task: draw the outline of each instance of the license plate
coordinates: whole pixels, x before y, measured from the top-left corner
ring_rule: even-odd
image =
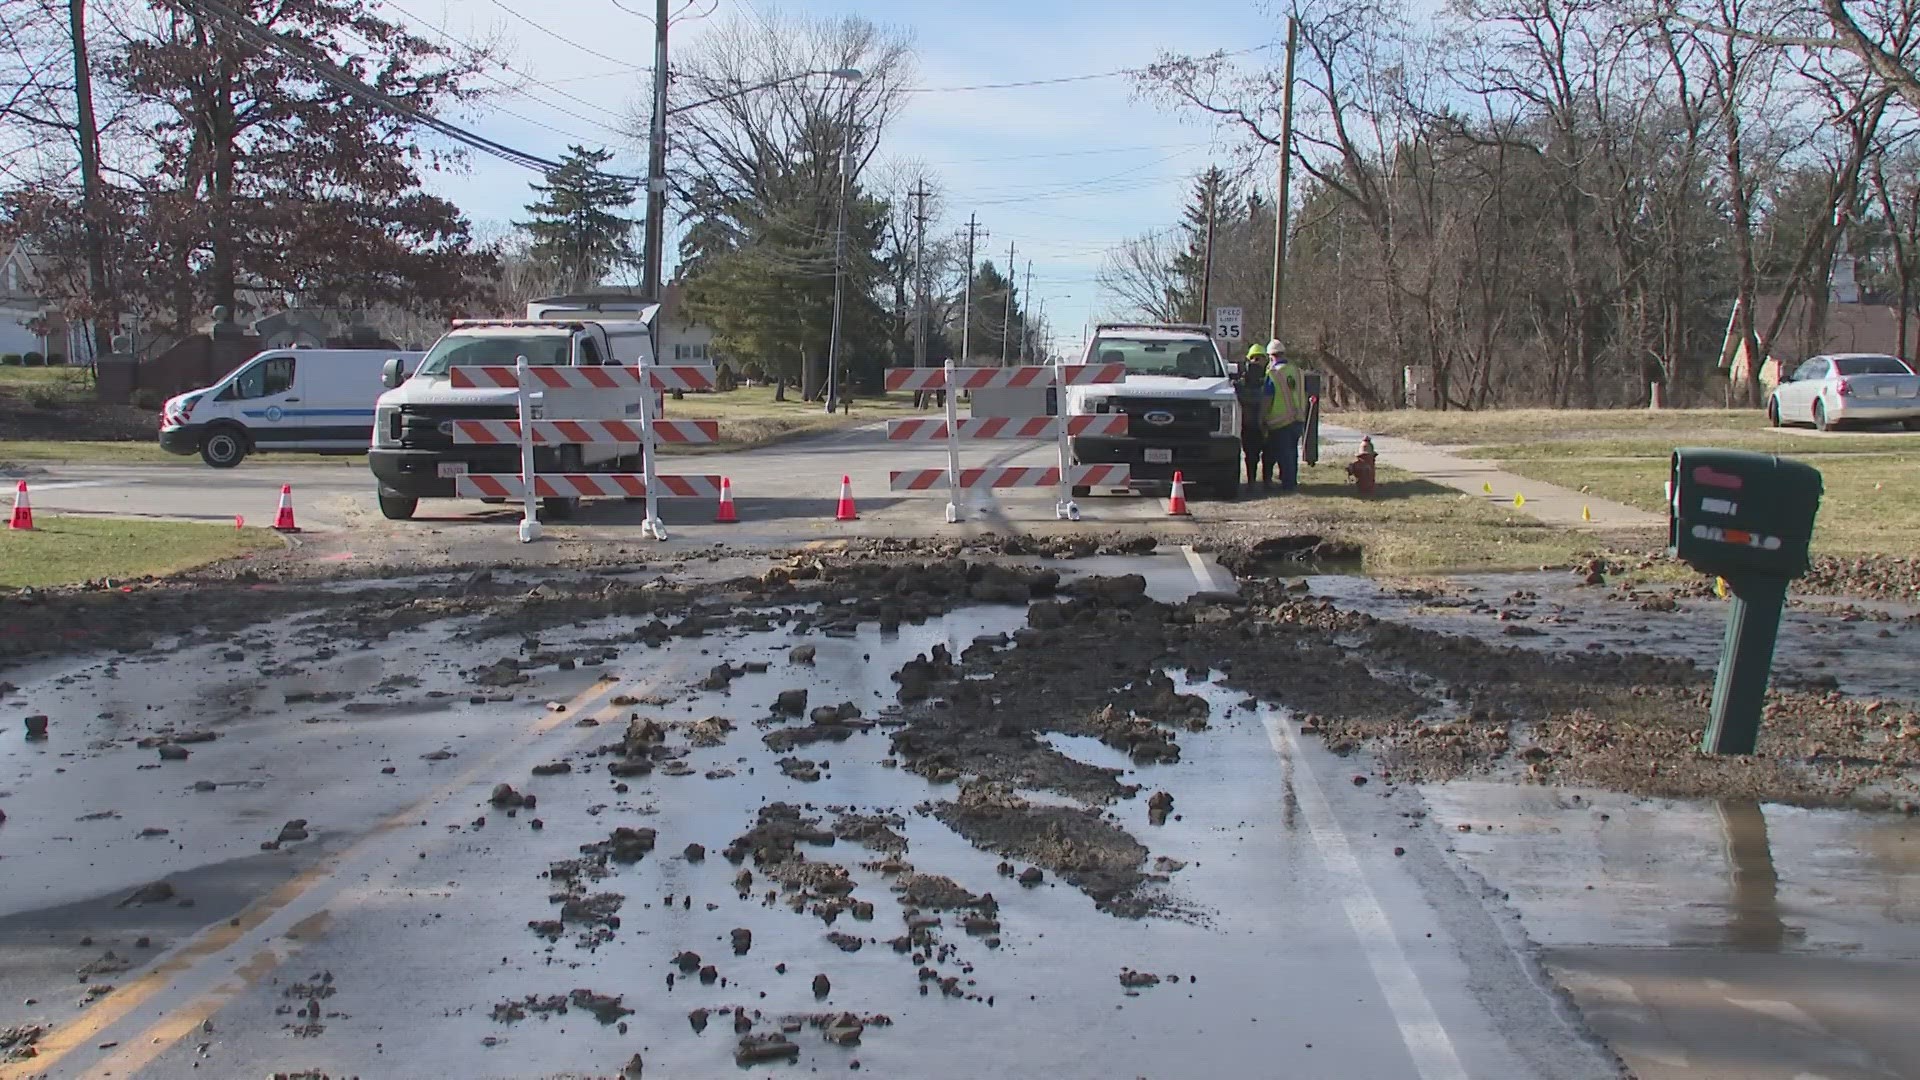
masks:
[[[1170,448],[1147,448],[1144,452],[1144,462],[1150,464],[1171,464],[1173,452]]]
[[[1899,387],[1892,385],[1882,385],[1876,389],[1877,396],[1882,397],[1895,397],[1899,395]]]
[[[466,474],[469,466],[464,462],[439,462],[437,466],[437,476],[441,478],[451,478]]]

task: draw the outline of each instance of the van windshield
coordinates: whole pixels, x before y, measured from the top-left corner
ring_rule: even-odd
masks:
[[[522,355],[531,366],[568,366],[571,336],[568,332],[519,336],[444,336],[427,354],[415,374],[430,376],[444,375],[452,366],[513,366]]]
[[[1102,364],[1123,363],[1129,374],[1151,375],[1190,378],[1220,378],[1226,375],[1211,339],[1197,334],[1191,337],[1130,338],[1119,336],[1102,336],[1096,340],[1093,352],[1094,362]]]

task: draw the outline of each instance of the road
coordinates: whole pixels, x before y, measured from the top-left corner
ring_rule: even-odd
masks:
[[[56,465],[28,477],[36,509],[53,512],[228,522],[241,515],[251,525],[271,522],[282,483],[293,486],[297,517],[303,528],[372,530],[400,538],[421,532],[421,526],[384,522],[373,503],[373,480],[360,459],[324,460],[294,455],[255,455],[233,470],[213,470],[194,460],[162,465]],[[798,439],[760,450],[661,458],[660,472],[726,475],[732,482],[743,533],[758,542],[791,542],[849,533],[833,523],[841,476],[850,476],[866,534],[921,535],[944,529],[945,492],[897,494],[888,491],[889,470],[946,467],[943,447],[887,441],[883,420],[829,434]],[[1054,520],[1052,488],[971,492],[965,519],[978,526],[1041,525]],[[429,529],[518,520],[516,512],[462,500],[423,501],[417,521]],[[965,464],[1049,466],[1057,456],[1051,444],[977,442],[969,445]],[[1135,521],[1164,516],[1164,500],[1098,496],[1079,501],[1088,521]],[[613,501],[589,501],[569,533],[588,536],[600,525],[630,533],[642,518],[639,509]],[[712,522],[713,506],[709,500],[676,501],[662,500],[662,516],[670,527],[701,526]]]
[[[789,1039],[800,1069],[908,1077],[1325,1077],[1583,1080],[1614,1076],[1617,1052],[1644,1078],[1803,1080],[1914,1075],[1902,998],[1915,962],[1920,833],[1899,818],[1676,803],[1526,784],[1403,784],[1304,735],[1302,717],[1227,688],[1221,673],[1172,668],[1170,689],[1204,703],[1205,725],[1180,724],[1178,760],[1151,762],[1054,725],[1059,691],[1115,686],[1078,659],[1036,685],[1007,664],[1034,650],[992,644],[1030,622],[1022,605],[959,606],[891,630],[826,614],[885,593],[858,579],[754,609],[708,585],[768,561],[738,559],[634,576],[611,609],[602,579],[423,577],[377,595],[343,582],[332,606],[231,633],[185,633],[141,652],[51,659],[9,669],[0,720],[0,1038],[30,1026],[36,1056],[0,1065],[0,1077],[586,1075],[733,1076],[741,1031]],[[962,708],[969,684],[1008,698],[1002,722],[1051,746],[1012,801],[930,769],[911,741],[946,710],[911,704],[902,675],[937,646],[973,659],[935,698]],[[1179,550],[1057,564],[1065,575],[1140,573],[1147,596],[1169,603],[1230,580],[1219,568]],[[1389,620],[1438,622],[1506,643],[1499,620],[1465,622],[1361,579],[1313,578],[1306,587]],[[778,744],[797,729],[769,704],[796,689],[817,706],[852,701],[864,719],[829,742]],[[1161,666],[1128,642],[1126,609],[1096,607],[1056,645]],[[1805,615],[1787,627],[1785,649],[1817,648],[1847,683],[1886,676],[1833,649],[1838,617]],[[1143,907],[1111,906],[1103,879],[1072,876],[1136,841]],[[615,776],[633,715],[661,723],[653,768]],[[651,848],[632,861],[579,859],[620,828],[651,829]],[[1604,634],[1605,599],[1561,586],[1571,633]],[[1715,614],[1705,610],[1642,645],[1691,653]],[[802,861],[780,862],[774,803],[793,806]],[[136,740],[167,731],[211,733],[174,761]],[[969,832],[1005,812],[1048,822],[1032,834]],[[543,610],[541,595],[577,585],[591,604]],[[1107,777],[1138,788],[1110,802],[1079,786]],[[49,740],[22,741],[19,717],[49,715]],[[490,800],[502,781],[538,803],[512,810]],[[1541,576],[1487,582],[1495,592],[1547,588]],[[958,758],[963,770],[998,768],[995,752]],[[496,598],[466,609],[434,608],[463,595]],[[1158,822],[1149,791],[1176,799]]]

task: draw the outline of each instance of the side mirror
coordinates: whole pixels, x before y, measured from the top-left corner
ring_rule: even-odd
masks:
[[[398,357],[392,357],[387,360],[383,366],[382,373],[382,381],[383,387],[390,390],[398,387],[407,378],[402,359]]]
[[[1230,380],[1238,382],[1242,375],[1243,368],[1241,362],[1237,360],[1230,360],[1226,362],[1226,369]]]

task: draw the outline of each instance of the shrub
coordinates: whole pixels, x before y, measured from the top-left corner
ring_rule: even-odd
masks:
[[[0,356],[0,366],[21,366],[23,362],[23,358],[20,354],[12,353],[8,353]]]
[[[44,366],[45,362],[45,357],[39,351],[29,351],[23,355],[23,362],[25,366]]]
[[[50,352],[45,359],[48,366],[66,366],[67,360],[65,353],[55,352]]]

